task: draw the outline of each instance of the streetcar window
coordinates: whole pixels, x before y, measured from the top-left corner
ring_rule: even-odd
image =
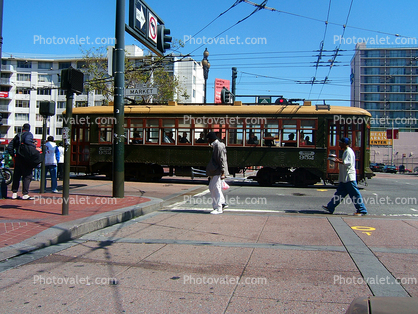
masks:
[[[237,122],[231,123],[228,124],[229,129],[228,130],[228,145],[242,145],[244,136],[243,133],[244,133],[243,126],[243,125],[238,123],[238,120]]]
[[[179,138],[179,142],[177,143],[184,144],[191,144],[191,131],[190,129],[180,128],[178,130]]]
[[[246,143],[251,146],[252,145],[258,145],[260,144],[261,134],[261,126],[259,125],[247,125],[246,136]]]
[[[310,146],[315,144],[315,138],[316,120],[302,120],[300,121],[299,140],[299,145],[302,146]]]
[[[146,123],[145,134],[145,139],[146,143],[151,143],[158,144],[159,138],[159,120],[157,119],[147,119]]]
[[[293,120],[283,120],[282,144],[282,146],[289,147],[296,147],[297,145],[297,121]]]
[[[197,129],[196,127],[195,132],[195,144],[202,144],[207,143],[206,135],[207,135],[209,131],[206,129],[201,128]]]
[[[99,142],[112,142],[112,135],[113,129],[111,128],[100,128],[99,132],[100,136],[99,138]]]
[[[336,146],[336,125],[332,124],[331,126],[330,124],[329,135],[329,146],[334,147]]]
[[[173,144],[178,143],[180,139],[178,137],[176,140],[177,133],[175,129],[175,119],[162,119],[162,143],[167,144]]]
[[[224,125],[220,124],[215,124],[213,125],[212,126],[212,131],[215,132],[216,135],[218,139],[224,143],[226,143],[226,130]]]
[[[264,141],[263,146],[275,146],[280,145],[280,132],[279,127],[278,120],[268,120],[266,124],[264,126],[263,139]]]
[[[130,119],[129,122],[129,132],[128,136],[129,140],[129,143],[134,144],[143,144],[143,120],[141,119]]]

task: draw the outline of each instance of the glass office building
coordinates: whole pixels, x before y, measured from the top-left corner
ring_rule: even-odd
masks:
[[[351,87],[351,106],[363,108],[369,111],[372,115],[372,131],[384,131],[393,126],[403,132],[418,132],[418,47],[368,47],[363,43],[356,45],[355,54],[351,61],[351,73],[350,77]]]

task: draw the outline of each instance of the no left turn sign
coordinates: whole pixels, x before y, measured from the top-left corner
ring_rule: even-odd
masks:
[[[149,25],[148,29],[149,29],[148,35],[150,39],[157,43],[157,20],[155,16],[150,12],[149,11],[148,21]]]

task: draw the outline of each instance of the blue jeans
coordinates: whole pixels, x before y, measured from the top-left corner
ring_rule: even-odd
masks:
[[[47,165],[45,167],[46,170],[45,173],[46,176],[48,172],[50,173],[51,181],[51,190],[53,191],[57,189],[57,166],[55,165]],[[45,189],[46,187],[46,182],[45,184]]]
[[[348,194],[350,197],[358,213],[367,213],[367,210],[365,206],[361,195],[358,189],[356,181],[350,181],[345,183],[340,182],[334,195],[330,202],[328,203],[327,208],[333,213],[335,209]]]

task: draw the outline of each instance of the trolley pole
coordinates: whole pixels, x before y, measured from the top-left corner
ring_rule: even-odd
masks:
[[[124,145],[125,141],[124,130],[124,82],[125,78],[124,69],[125,47],[125,0],[116,0],[116,14],[115,37],[116,41],[115,48],[115,62],[114,85],[114,113],[115,123],[114,128],[113,159],[114,163],[113,170],[113,197],[122,198],[124,197]]]
[[[46,174],[45,159],[44,157],[43,160],[41,164],[41,170],[40,189],[40,193],[45,193],[46,183]],[[43,116],[43,125],[42,136],[41,145],[42,153],[44,156],[45,158],[46,147],[45,145],[46,141],[47,122],[48,116]]]
[[[62,209],[62,215],[69,215],[69,195],[70,173],[71,149],[71,130],[72,110],[74,95],[74,93],[68,88],[66,99],[66,111],[65,118],[66,116],[64,127],[63,137],[64,153],[64,167],[63,172],[64,170],[63,181],[63,191],[62,198],[63,196]]]

